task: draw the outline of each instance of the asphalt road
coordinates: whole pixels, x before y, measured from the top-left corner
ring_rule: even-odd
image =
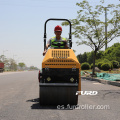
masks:
[[[38,101],[39,91],[39,84],[37,79],[38,73],[37,71],[32,71],[30,72],[25,72],[6,74],[0,73],[0,120],[120,120],[120,87],[98,83],[94,81],[92,81],[82,80],[82,91],[98,91],[98,93],[99,94],[90,96],[91,95],[83,95],[79,96],[78,106],[74,109],[71,109],[71,107],[66,109],[66,107],[60,106],[59,109],[56,109],[56,106],[48,106],[44,107],[39,105]]]

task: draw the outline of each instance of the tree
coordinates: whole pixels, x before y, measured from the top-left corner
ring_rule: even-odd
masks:
[[[83,55],[82,58],[83,56],[83,61],[86,62],[87,62],[87,55],[85,51]]]
[[[77,60],[78,58],[79,63],[83,63],[82,60],[82,54],[78,54],[80,55],[77,55]]]
[[[92,50],[88,55],[88,56],[87,60],[89,64],[92,64],[93,62],[93,56],[94,52]]]
[[[0,62],[4,62],[6,58],[4,55],[1,55],[0,58]]]
[[[19,63],[18,66],[22,69],[24,69],[22,68],[26,66],[25,63]]]
[[[30,70],[38,70],[38,68],[34,66],[30,66]]]
[[[82,54],[77,55],[78,61],[81,63],[87,62],[87,53],[85,52]]]
[[[120,22],[120,16],[116,17],[116,13],[119,14],[120,14],[120,10],[117,10],[120,6],[120,4],[116,5],[116,6],[113,4],[109,4],[108,7],[112,7],[112,8],[116,9],[116,11],[112,11],[111,14],[112,14],[112,18],[107,20],[108,21],[106,25],[103,20],[102,18],[101,20],[101,15],[103,18],[105,10],[105,9],[110,10],[102,6],[102,3],[105,1],[100,1],[102,2],[101,5],[97,5],[94,9],[92,5],[91,7],[88,2],[89,1],[83,0],[82,2],[78,3],[75,4],[80,7],[80,10],[76,13],[78,13],[78,15],[76,19],[73,19],[69,20],[72,22],[72,28],[74,29],[73,34],[76,38],[80,39],[80,41],[77,41],[77,45],[85,44],[86,45],[91,47],[94,52],[93,63],[93,71],[92,73],[94,76],[95,72],[95,64],[96,54],[105,44],[110,42],[111,41],[116,37],[120,36],[120,34],[118,34],[117,22]],[[108,30],[107,35],[107,42],[106,39],[105,33],[104,29],[105,25],[110,26],[112,25],[113,26],[112,28]],[[62,25],[68,25],[68,22],[63,22]]]
[[[15,61],[15,60],[10,58],[9,61],[8,65],[9,63],[9,69],[12,70],[17,70],[17,65]]]
[[[118,61],[120,64],[120,43],[116,43],[110,47],[106,50],[105,50],[104,54],[104,58],[105,58],[111,61],[114,60]]]
[[[100,59],[104,57],[104,51],[98,51],[96,55],[96,59]]]
[[[4,64],[4,69],[9,69],[10,63],[8,57],[7,59],[5,55],[1,55],[0,58],[0,62],[3,62]]]

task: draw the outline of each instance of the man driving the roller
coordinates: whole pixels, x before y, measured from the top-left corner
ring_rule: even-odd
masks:
[[[62,29],[62,27],[58,25],[54,28],[54,32],[56,36],[51,38],[51,39],[48,40],[46,47],[43,53],[43,57],[46,53],[48,48],[49,47],[51,46],[51,49],[68,49],[67,40],[65,38],[61,37]]]

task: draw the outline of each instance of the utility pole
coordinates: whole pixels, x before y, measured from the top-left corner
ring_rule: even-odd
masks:
[[[107,7],[105,7],[105,51],[107,48]]]
[[[111,8],[109,7],[104,7],[105,9],[105,51],[107,48],[107,8]]]

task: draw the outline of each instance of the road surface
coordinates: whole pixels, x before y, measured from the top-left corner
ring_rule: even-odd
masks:
[[[39,105],[38,101],[39,93],[39,85],[37,77],[38,77],[38,71],[31,71],[29,72],[21,72],[9,74],[4,74],[0,73],[0,120],[120,120],[120,87],[98,83],[94,81],[92,81],[82,80],[82,91],[98,91],[98,95],[83,95],[79,96],[78,106],[67,107],[65,106],[60,106],[59,105],[58,110],[56,106],[48,106],[44,107]]]

